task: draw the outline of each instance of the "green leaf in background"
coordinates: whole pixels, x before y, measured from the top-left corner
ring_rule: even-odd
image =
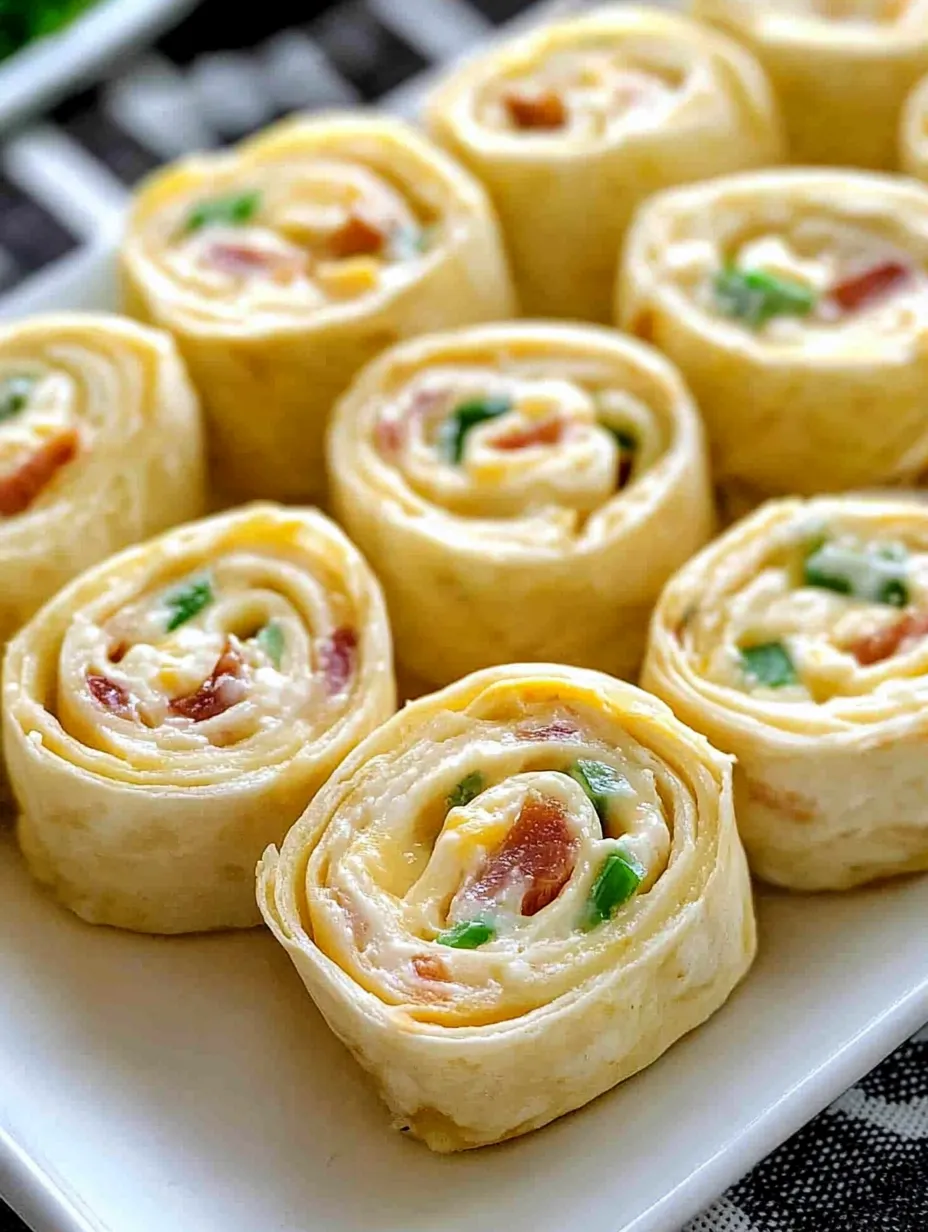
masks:
[[[8,57],[35,40],[54,33],[66,26],[94,4],[97,0],[0,0],[0,60]]]

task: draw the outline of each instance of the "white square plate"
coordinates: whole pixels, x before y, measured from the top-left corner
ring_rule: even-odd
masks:
[[[9,837],[0,843],[0,996],[0,1188],[37,1232],[475,1232],[494,1227],[511,1232],[672,1232],[928,1019],[928,878],[913,878],[843,896],[794,897],[764,891],[760,896],[761,951],[755,969],[721,1012],[643,1073],[581,1111],[519,1141],[454,1157],[441,1157],[389,1130],[388,1116],[359,1070],[322,1022],[283,952],[265,932],[158,940],[83,925],[32,887]],[[112,254],[81,254],[5,303],[4,314],[112,304]]]

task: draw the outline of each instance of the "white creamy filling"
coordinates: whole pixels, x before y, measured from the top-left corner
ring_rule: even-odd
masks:
[[[379,428],[390,435],[384,456],[399,470],[412,488],[433,504],[464,517],[507,518],[526,516],[555,509],[566,518],[565,528],[577,526],[580,519],[596,511],[656,461],[664,447],[651,409],[625,390],[588,388],[570,379],[538,374],[524,376],[476,368],[448,367],[432,369],[415,377],[380,415]],[[461,438],[459,459],[449,453],[456,412],[469,404],[492,405],[503,411],[470,427]],[[617,432],[631,439],[633,449],[620,446]]]
[[[895,627],[905,616],[898,607],[800,583],[801,562],[797,559],[788,564],[770,564],[731,594],[710,614],[696,614],[684,634],[703,676],[719,684],[781,702],[812,700],[825,703],[830,697],[863,693],[911,673],[913,661],[928,660],[928,638],[918,638],[875,664],[859,663],[853,649],[880,631]],[[798,683],[769,688],[746,674],[741,649],[778,642],[786,649],[799,677]],[[928,611],[928,553],[912,552],[905,557],[904,572],[909,601],[906,611]],[[858,590],[870,580],[865,569],[856,580]],[[847,572],[853,582],[853,568]]]

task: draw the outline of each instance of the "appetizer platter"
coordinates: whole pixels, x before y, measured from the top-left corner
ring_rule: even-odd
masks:
[[[928,672],[928,376],[925,366],[928,188],[918,176],[924,88],[890,101],[896,145],[888,168],[861,149],[846,168],[805,168],[790,114],[790,89],[733,22],[618,6],[514,37],[437,82],[418,125],[357,111],[289,118],[226,152],[178,160],[138,186],[119,241],[75,258],[5,303],[0,328],[0,637],[3,659],[0,883],[10,923],[0,961],[12,1008],[0,1024],[0,1184],[39,1232],[164,1228],[451,1232],[504,1221],[514,1229],[671,1232],[928,1016],[928,955],[921,937],[928,863],[928,785],[922,764]]]

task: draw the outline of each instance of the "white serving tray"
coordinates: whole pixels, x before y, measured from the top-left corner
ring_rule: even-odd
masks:
[[[196,0],[102,0],[59,32],[30,44],[0,64],[0,127],[5,128],[48,105],[72,87],[88,83],[114,57],[133,46],[142,45],[178,21],[187,10],[192,9]]]
[[[516,1143],[442,1158],[389,1129],[389,1117],[356,1065],[322,1023],[286,956],[266,932],[158,940],[89,927],[59,908],[32,885],[8,836],[0,840],[0,997],[0,1190],[37,1232],[470,1232],[504,1228],[509,1232],[672,1232],[928,1019],[928,878],[911,878],[844,896],[793,897],[766,891],[760,894],[761,952],[754,971],[721,1012],[643,1073],[580,1112]],[[112,304],[112,255],[101,252],[72,259],[4,304],[4,313]]]

